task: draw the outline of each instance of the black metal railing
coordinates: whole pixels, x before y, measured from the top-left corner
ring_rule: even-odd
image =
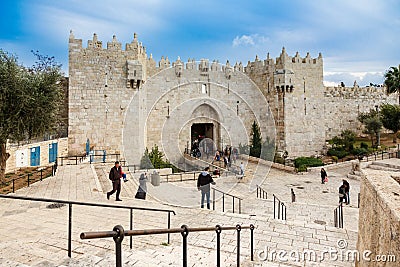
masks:
[[[213,191],[213,200],[212,198],[213,204],[213,210],[215,210],[215,206],[216,200],[215,193],[216,191],[222,194],[222,211],[225,212],[225,196],[232,197],[232,212],[235,213],[235,200],[238,200],[238,213],[241,214],[241,202],[243,199],[228,193],[226,193],[222,191],[215,188],[211,188]]]
[[[360,193],[358,193],[358,203],[357,207],[360,208]]]
[[[257,191],[257,198],[266,199],[267,199],[267,191],[266,191],[263,189],[258,185],[256,185]]]
[[[86,159],[86,155],[72,155],[70,156],[65,156],[57,157],[57,161],[60,166],[62,166],[64,165],[64,161],[66,161],[65,165],[77,165]]]
[[[160,212],[164,212],[168,213],[168,217],[167,226],[170,230],[171,222],[171,213],[175,215],[175,211],[171,210],[158,209],[150,208],[138,207],[113,205],[96,203],[83,202],[52,199],[42,198],[38,198],[19,196],[4,195],[0,194],[0,198],[4,198],[21,200],[41,202],[47,202],[54,203],[65,204],[69,206],[68,218],[68,257],[71,257],[72,247],[72,206],[75,205],[83,206],[100,207],[119,209],[126,209],[130,210],[130,229],[133,230],[133,210],[149,211]],[[168,237],[167,242],[169,245],[170,241],[170,236],[168,232]],[[130,248],[132,248],[132,237],[130,240]]]
[[[16,188],[15,187],[15,181],[25,178],[27,179],[27,186],[29,187],[31,183],[39,180],[41,181],[45,178],[49,177],[49,175],[45,175],[47,170],[51,168],[51,172],[50,176],[54,176],[56,173],[57,167],[57,163],[56,163],[53,165],[42,168],[40,168],[35,171],[30,172],[26,174],[20,176],[16,178],[12,178],[11,183],[12,181],[12,193],[15,193]],[[39,174],[40,172],[40,175],[36,180],[32,177],[34,177],[34,174]]]
[[[339,228],[343,228],[343,207],[341,202],[338,207],[335,208],[334,213],[334,226]]]
[[[274,215],[274,219],[278,218],[276,219],[286,220],[286,205],[278,198],[273,194],[273,205],[274,205],[273,209]]]
[[[293,188],[291,188],[291,197],[292,203],[295,202],[296,202],[296,196],[294,192]]]
[[[195,160],[204,164],[204,166],[213,167],[215,169],[219,169],[220,171],[222,170],[225,174],[225,176],[228,176],[228,174],[235,175],[235,178],[238,174],[238,171],[234,171],[228,168],[224,168],[220,166],[204,160],[194,157],[190,155],[187,155],[191,158]],[[239,166],[232,164],[231,165],[237,166],[238,169],[239,167]]]
[[[89,160],[90,164],[94,163],[95,162],[99,162],[103,163],[119,161],[120,159],[120,154],[118,153],[113,153],[109,154],[105,153],[103,154],[90,154],[89,156]],[[101,159],[97,161],[96,160],[97,158]]]
[[[237,266],[240,267],[240,252],[241,246],[240,233],[242,229],[250,229],[250,251],[251,261],[254,261],[254,225],[244,226],[238,224],[235,226],[223,226],[217,225],[214,227],[206,227],[190,228],[184,224],[180,228],[164,229],[127,230],[126,232],[121,225],[116,225],[112,231],[94,232],[84,232],[80,234],[80,238],[82,239],[113,238],[115,243],[116,263],[116,267],[122,267],[122,248],[121,244],[125,236],[136,236],[149,235],[179,233],[182,235],[183,261],[182,267],[188,267],[187,238],[190,232],[201,232],[214,231],[216,232],[217,266],[221,266],[220,247],[221,249],[220,239],[221,239],[220,235],[222,231],[232,230],[236,230],[237,236],[237,245],[236,249],[237,259]]]
[[[385,160],[383,159],[399,158],[400,156],[400,152],[398,151],[383,151],[379,152],[376,152],[372,154],[365,156],[361,156],[358,158],[362,161],[366,161],[366,162],[370,161]]]

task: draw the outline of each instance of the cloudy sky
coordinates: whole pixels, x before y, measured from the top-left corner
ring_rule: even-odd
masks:
[[[84,45],[96,32],[104,47],[114,34],[123,45],[132,41],[134,31],[138,34],[139,39],[157,61],[164,55],[174,60],[179,56],[185,61],[189,58],[201,58],[216,59],[223,63],[241,61],[246,65],[248,60],[253,61],[256,55],[263,60],[269,51],[271,57],[278,57],[284,45],[289,55],[294,56],[297,50],[303,58],[308,51],[314,58],[321,52],[324,59],[324,79],[326,84],[337,84],[343,81],[347,85],[352,85],[355,79],[362,86],[370,83],[379,84],[383,82],[383,73],[391,66],[398,66],[400,62],[400,0],[292,0],[288,1],[254,0],[243,1],[229,0],[115,0],[111,1],[99,0],[3,0],[0,21],[0,48],[17,55],[23,65],[31,65],[35,60],[30,50],[38,50],[43,54],[55,56],[57,61],[63,64],[64,71],[68,75],[68,39],[70,30],[73,30],[75,37],[83,40]]]

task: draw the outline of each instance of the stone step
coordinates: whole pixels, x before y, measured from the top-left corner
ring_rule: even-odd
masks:
[[[400,170],[400,168],[395,167],[394,165],[382,163],[383,164],[377,164],[380,162],[374,162],[368,166],[369,169],[380,170],[386,171],[399,172]]]

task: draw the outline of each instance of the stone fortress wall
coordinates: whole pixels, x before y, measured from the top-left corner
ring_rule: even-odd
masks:
[[[141,129],[145,131],[139,139],[144,140],[144,144],[132,144],[142,148],[160,142],[157,128],[165,122],[165,112],[170,109],[171,115],[176,107],[170,100],[176,98],[189,100],[199,97],[198,93],[204,89],[208,92],[220,94],[220,101],[231,110],[247,111],[258,109],[251,100],[241,101],[252,86],[243,76],[249,77],[259,88],[270,108],[262,111],[260,116],[266,118],[272,114],[275,121],[277,150],[288,151],[290,157],[305,155],[313,155],[322,149],[326,140],[338,134],[345,129],[360,130],[357,115],[383,103],[398,103],[396,95],[387,96],[383,87],[360,88],[356,85],[352,87],[323,87],[323,61],[321,53],[317,58],[313,58],[307,53],[306,57],[301,57],[298,53],[293,57],[289,56],[284,48],[277,59],[271,59],[268,53],[266,60],[260,60],[257,56],[254,62],[249,61],[245,67],[241,63],[221,65],[215,61],[202,60],[198,62],[190,58],[185,64],[179,59],[171,63],[167,56],[156,63],[152,56],[148,57],[145,48],[138,40],[135,33],[133,42],[126,44],[124,51],[114,35],[112,42],[107,42],[107,49],[103,47],[95,34],[85,49],[82,45],[82,40],[76,39],[71,31],[69,42],[69,72],[70,76],[69,93],[70,100],[69,119],[69,152],[72,154],[84,151],[87,138],[96,149],[105,149],[110,153],[122,151],[122,144],[124,121],[130,101],[148,101],[146,105],[135,104],[142,109],[137,110],[138,114],[153,116],[153,120],[149,120],[153,125],[147,129],[143,124]],[[229,131],[222,126],[215,141],[221,145],[222,139],[229,140]],[[251,123],[255,112],[249,112],[243,120]],[[163,95],[163,89],[176,88],[176,95],[167,90],[170,95]],[[155,77],[157,81],[146,89],[146,82],[151,81],[150,77]],[[143,110],[148,108],[152,101],[157,104],[152,107],[160,111]],[[131,120],[127,123],[141,125],[139,115],[137,121]],[[200,115],[212,106],[211,104],[199,112]],[[235,87],[235,94],[227,94]],[[217,112],[213,115],[221,116],[221,112]],[[144,87],[146,92],[139,95]],[[161,111],[164,117],[158,116]],[[188,137],[186,131],[183,136]]]

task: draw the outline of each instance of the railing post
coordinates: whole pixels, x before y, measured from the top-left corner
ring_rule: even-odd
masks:
[[[237,236],[237,266],[240,267],[240,237],[241,225],[237,224],[236,226]]]
[[[275,204],[276,198],[274,194],[273,195],[273,206],[274,218],[275,220],[275,215],[276,209]]]
[[[239,214],[241,214],[241,199],[239,197]]]
[[[254,250],[254,232],[253,232],[255,227],[254,226],[253,224],[250,224],[250,249],[251,261],[254,261],[254,252],[253,254]]]
[[[236,197],[232,196],[233,206],[233,213],[235,213],[235,204],[234,206],[235,202],[235,198]]]
[[[27,180],[28,184],[28,188],[30,185],[30,173],[28,173],[28,178]]]
[[[216,243],[217,253],[217,267],[220,267],[220,234],[222,230],[221,231],[221,227],[220,225],[216,225],[216,232],[217,236],[216,240],[217,244]]]
[[[358,208],[360,208],[360,193],[358,193]]]
[[[130,230],[133,230],[133,210],[131,207],[130,212]],[[133,238],[134,237],[130,236],[130,249],[132,249],[133,245]]]
[[[78,156],[75,156],[75,162],[76,164],[74,165],[78,165]]]
[[[340,228],[343,228],[343,207],[341,203],[340,208]]]
[[[213,210],[215,210],[215,190],[213,187]]]
[[[182,245],[183,243],[183,267],[187,267],[187,238],[189,231],[187,226],[185,225],[183,225],[181,226],[182,230],[181,234],[183,239]]]
[[[42,181],[43,177],[43,169],[40,169],[40,181]]]
[[[278,200],[278,219],[280,219],[280,212],[281,204],[280,200]]]
[[[259,198],[259,186],[257,184],[256,188],[257,194],[257,198]]]
[[[223,213],[224,211],[224,194],[225,196],[224,192],[222,196],[223,202]]]
[[[69,210],[68,217],[69,215],[68,232],[68,257],[72,258],[71,257],[72,245],[72,205],[73,204],[69,203]]]
[[[12,182],[13,193],[15,193],[15,179],[13,179]]]
[[[168,229],[170,229],[171,221],[171,217],[170,216],[171,212],[169,210],[168,215]],[[170,233],[168,233],[167,244],[170,244]]]
[[[120,225],[118,225],[113,228],[113,231],[117,232],[116,233],[116,234],[113,238],[115,243],[116,257],[116,267],[122,267],[122,253],[121,244],[124,238],[124,230],[122,226]]]
[[[293,188],[291,188],[291,194],[292,202],[295,202],[296,200],[295,194]]]

